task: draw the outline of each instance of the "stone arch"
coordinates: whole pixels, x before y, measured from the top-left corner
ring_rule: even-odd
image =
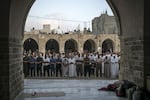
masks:
[[[72,39],[69,39],[65,41],[64,51],[67,52],[74,52],[78,51],[78,46],[77,41],[71,38]]]
[[[46,43],[45,45],[45,49],[46,51],[51,50],[49,51],[53,52],[59,53],[59,44],[57,40],[53,39],[49,39]]]
[[[28,34],[24,35],[24,37],[22,41],[24,44],[24,41],[30,38],[31,38],[37,42],[39,45],[39,35],[37,34]]]
[[[123,53],[122,58],[124,58],[124,62],[121,62],[121,66],[126,68],[122,71],[121,79],[130,79],[128,80],[133,81],[136,83],[141,86],[145,86],[147,85],[143,83],[147,80],[144,80],[146,76],[145,75],[149,73],[149,59],[147,59],[143,61],[143,59],[133,59],[133,56],[135,57],[134,58],[139,57],[149,58],[149,43],[148,45],[149,39],[149,31],[147,27],[149,26],[148,20],[148,16],[145,19],[147,23],[143,28],[144,20],[144,9],[144,1],[142,0],[137,0],[136,2],[132,0],[107,0],[112,6],[109,7],[113,8],[112,7],[115,9],[112,11],[116,11],[120,20],[120,28],[122,32],[119,33],[126,33],[121,35],[125,38],[121,38],[122,46]],[[20,67],[22,55],[21,46],[22,46],[23,30],[27,14],[30,8],[35,0],[5,0],[0,3],[1,5],[1,11],[6,12],[2,14],[1,25],[2,25],[1,32],[2,33],[0,38],[4,40],[5,41],[1,41],[2,45],[4,45],[0,47],[3,49],[5,48],[5,51],[1,52],[1,57],[4,62],[2,63],[1,74],[2,74],[1,79],[2,79],[0,92],[2,93],[1,98],[5,100],[14,100],[17,95],[22,91],[23,87],[23,82],[22,71]],[[135,44],[139,44],[140,41],[140,44],[141,48],[137,49],[142,51],[140,55],[138,51],[133,51]],[[137,64],[133,65],[132,64],[138,61],[141,62],[139,66],[141,67],[137,69]],[[128,41],[133,42],[132,47],[127,45]],[[126,52],[130,49],[130,53]],[[146,43],[143,44],[143,41],[146,41]],[[147,13],[146,11],[146,15],[148,15],[148,11]],[[133,53],[138,55],[136,55],[132,55]],[[12,50],[15,48],[17,50]],[[143,39],[143,35],[145,36]],[[143,47],[144,45],[144,49],[143,51]],[[16,78],[13,77],[16,76]],[[16,55],[17,52],[17,57]],[[11,72],[16,72],[14,73]]]
[[[106,1],[111,9],[115,17],[117,26],[118,28],[118,34],[121,35],[122,35],[122,31],[121,26],[122,28],[121,23],[120,14],[118,9],[113,0],[106,0]]]
[[[113,51],[114,53],[114,45],[115,47],[113,40],[111,39],[105,39],[102,43],[102,53],[104,53],[108,51],[112,53]]]
[[[96,44],[94,40],[90,39],[89,39],[85,41],[83,46],[83,50],[86,51],[91,52],[95,52],[96,50]]]
[[[25,40],[23,44],[24,51],[27,52],[31,52],[29,51],[33,52],[37,51],[39,48],[38,44],[34,39],[30,38],[29,38]]]

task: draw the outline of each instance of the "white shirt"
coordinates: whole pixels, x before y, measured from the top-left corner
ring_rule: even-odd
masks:
[[[43,59],[45,61],[43,62],[48,62],[48,63],[44,63],[44,65],[47,65],[45,66],[49,65],[50,60],[51,59],[47,57]]]

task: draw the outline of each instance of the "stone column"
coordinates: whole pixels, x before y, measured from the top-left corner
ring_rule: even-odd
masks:
[[[46,42],[44,38],[45,38],[45,36],[40,34],[39,35],[39,42],[38,40],[39,50],[40,52],[45,53],[45,47],[46,49],[45,45],[46,47]]]
[[[65,52],[64,49],[65,45],[65,41],[61,39],[59,42],[59,45],[60,53],[64,53]]]
[[[98,45],[100,48],[99,54],[100,53],[101,55],[102,51],[102,42],[101,44],[102,40],[100,34],[98,37]]]
[[[144,67],[143,60],[144,56],[143,55],[143,39],[142,39],[139,37],[134,37],[130,38],[122,37],[121,40],[122,45],[121,48],[121,62],[120,79],[124,79],[135,82],[137,85],[141,86],[145,85],[143,84],[144,82],[144,70],[143,65]]]
[[[24,28],[25,20],[27,14],[29,9],[32,5],[34,1],[35,0],[5,0],[4,2],[0,1],[0,11],[3,12],[4,12],[1,19],[0,20],[2,26],[1,29],[1,33],[2,33],[0,37],[1,41],[0,43],[1,45],[0,50],[4,50],[2,51],[0,51],[0,58],[1,63],[0,76],[0,99],[3,100],[15,100],[16,96],[20,94],[23,89],[23,74],[24,76],[23,69],[23,44],[22,44]]]
[[[83,43],[84,39],[83,34],[79,34],[78,41],[78,46],[79,48],[78,49],[79,53],[83,53],[83,51],[84,41]]]
[[[83,43],[79,41],[78,46],[79,47],[78,50],[79,53],[83,53]]]

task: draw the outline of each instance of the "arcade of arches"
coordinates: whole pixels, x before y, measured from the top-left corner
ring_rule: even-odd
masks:
[[[83,50],[86,50],[90,52],[94,52],[98,50],[96,50],[96,45],[94,41],[91,39],[89,39],[85,41],[83,48]],[[119,42],[120,45],[120,41],[116,41]],[[101,45],[97,46],[97,47],[101,47],[99,46]],[[120,48],[119,46],[118,48]],[[118,52],[120,52],[119,50]],[[99,39],[98,38],[98,40],[99,40]],[[101,43],[100,42],[100,44],[101,44]],[[101,54],[101,51],[100,52]]]
[[[95,37],[96,35],[92,34],[68,34],[64,35],[56,34],[35,34],[29,33],[31,34],[24,34],[23,45],[24,43],[24,49],[25,51],[29,51],[29,47],[31,51],[36,51],[36,49],[33,49],[37,47],[38,44],[39,48],[40,46],[39,51],[44,53],[49,50],[52,52],[57,52],[55,53],[61,52],[59,53],[69,52],[73,52],[77,51],[81,53],[83,53],[83,51],[93,52],[97,52],[102,53],[102,49],[104,49],[103,52],[110,51],[110,50],[114,50],[115,53],[119,53],[120,51],[120,40],[118,35],[116,34],[103,34],[97,35],[97,36],[96,40]],[[25,45],[27,45],[27,41],[30,39],[34,40],[33,43],[32,42],[29,42],[28,42],[28,46]],[[99,50],[98,51],[98,47],[103,48]],[[31,43],[32,43],[32,48],[30,48]],[[44,48],[46,49],[43,49]]]
[[[108,3],[112,9],[116,18],[117,19],[119,28],[121,45],[121,67],[120,72],[119,79],[125,79],[133,82],[149,91],[150,91],[150,66],[149,68],[150,62],[149,60],[150,56],[150,45],[149,47],[150,39],[150,30],[149,26],[150,21],[149,20],[150,16],[149,14],[149,10],[145,11],[144,10],[144,3],[147,0],[107,0]],[[22,43],[24,26],[25,24],[27,14],[35,0],[1,0],[0,3],[0,12],[3,12],[0,19],[1,25],[1,33],[0,38],[1,42],[0,43],[1,47],[0,52],[0,62],[1,60],[0,67],[1,65],[0,74],[0,99],[3,100],[14,100],[17,95],[19,95],[23,89],[23,82],[22,59],[22,54],[23,50],[22,49],[23,45]],[[78,45],[78,47],[82,47],[84,46]],[[145,19],[144,20],[144,15],[146,15]],[[41,46],[39,49],[42,50]],[[144,26],[144,22],[145,20],[145,24]],[[40,40],[43,41],[45,40]],[[61,43],[60,46],[61,48]]]
[[[111,39],[107,39],[103,41],[102,46],[102,51],[103,53],[107,51],[113,52],[114,48],[114,46],[112,45],[114,45],[112,40]]]
[[[59,51],[59,46],[58,42],[54,39],[49,39],[51,40],[48,40],[45,47],[47,47],[45,49],[46,51],[51,50],[49,51],[54,52],[58,53]],[[33,46],[34,46],[34,45],[33,44]],[[25,48],[24,47],[24,49],[25,49]],[[32,51],[32,50],[31,49],[31,51]]]
[[[23,47],[25,51],[27,51],[31,50],[31,52],[33,52],[37,50],[38,50],[38,46],[37,42],[33,39],[32,38],[28,38],[28,39],[24,41]]]
[[[68,39],[67,41],[66,39],[64,50],[64,52],[73,52],[78,51],[77,42],[73,39]],[[60,42],[61,42],[61,41],[60,40]],[[63,48],[63,47],[62,46],[62,48]]]

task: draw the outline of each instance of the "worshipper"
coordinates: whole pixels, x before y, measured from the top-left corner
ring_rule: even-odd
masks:
[[[119,53],[117,56],[118,60],[119,68],[120,71],[120,61],[121,57]]]
[[[91,67],[92,71],[92,74],[95,75],[96,75],[96,60],[98,56],[96,52],[93,54],[92,55],[92,69]]]
[[[42,67],[43,57],[42,53],[38,53],[38,56],[36,60],[37,64],[36,62],[37,66],[37,76],[42,76]]]
[[[102,59],[100,55],[98,55],[98,57],[96,59],[96,77],[100,76],[101,78],[102,76]]]
[[[90,70],[90,72],[93,76],[94,74],[96,65],[95,61],[95,57],[93,53],[90,53],[89,57],[90,61],[90,65],[89,63],[90,67],[91,72]]]
[[[60,53],[58,56],[57,54],[56,65],[56,77],[58,77],[58,71],[60,74],[61,77],[62,75],[62,61]]]
[[[44,64],[43,68],[44,66],[44,77],[46,75],[46,71],[48,76],[49,76],[49,72],[50,64],[50,59],[48,54],[45,54],[45,57],[43,58]]]
[[[113,78],[113,79],[117,77],[117,73],[118,69],[117,71],[116,60],[116,56],[115,55],[111,55],[110,64],[110,66],[111,78]]]
[[[53,57],[56,55],[52,55],[50,58],[50,65],[51,77],[54,76],[55,76],[55,68],[56,70],[55,66],[56,62],[56,58]]]
[[[31,77],[34,76],[35,76],[36,63],[35,65],[36,62],[35,53],[32,53],[32,54],[29,59],[29,67],[31,75]]]
[[[115,60],[116,72],[116,76],[118,79],[119,75],[119,62],[120,58],[116,56]]]
[[[104,77],[104,61],[105,57],[103,53],[102,53],[100,57],[101,57],[102,63],[101,62],[102,66],[102,77]]]
[[[88,54],[86,54],[84,60],[83,59],[84,63],[84,76],[85,78],[87,74],[87,72],[89,77],[90,77],[91,71],[90,58],[89,60]]]
[[[81,77],[83,73],[83,58],[81,54],[79,53],[77,57],[76,58],[76,66],[77,76],[79,77],[80,76]]]
[[[105,56],[104,63],[104,73],[106,78],[110,78],[110,60],[108,56]]]
[[[23,62],[23,67],[24,77],[27,77],[29,74],[29,57],[27,53],[24,53]]]
[[[72,53],[69,59],[69,77],[76,77],[77,76],[76,69],[76,65],[75,62],[76,64],[75,59],[73,56],[73,55]]]
[[[68,76],[68,71],[69,63],[67,55],[65,53],[65,55],[62,60],[63,70],[63,75],[64,77]]]

